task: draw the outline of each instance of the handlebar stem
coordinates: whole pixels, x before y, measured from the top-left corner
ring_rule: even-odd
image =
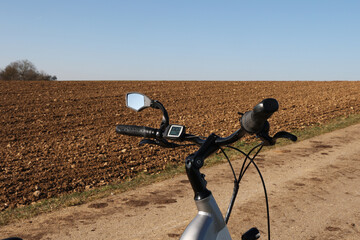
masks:
[[[205,141],[197,152],[189,155],[186,159],[185,165],[188,178],[194,191],[195,195],[194,199],[199,200],[203,199],[209,196],[211,193],[206,187],[206,181],[203,174],[200,173],[200,169],[203,165],[206,158],[213,153],[219,149],[219,145],[216,144],[216,139],[220,138],[212,133]]]
[[[188,156],[185,163],[187,175],[195,194],[194,200],[200,200],[208,197],[211,193],[206,187],[206,180],[204,179],[204,175],[200,173],[200,169],[203,165],[206,158],[218,150],[222,146],[230,144],[235,142],[245,135],[246,131],[242,128],[240,128],[228,137],[222,138],[218,136],[213,133],[208,137],[204,140],[197,138],[190,138],[191,140],[201,146],[198,151]]]

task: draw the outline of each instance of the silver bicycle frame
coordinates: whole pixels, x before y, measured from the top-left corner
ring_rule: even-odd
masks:
[[[196,200],[195,202],[198,210],[198,214],[196,216],[187,227],[179,240],[231,240],[231,238],[226,224],[225,223],[223,216],[212,194],[208,197],[201,200]]]

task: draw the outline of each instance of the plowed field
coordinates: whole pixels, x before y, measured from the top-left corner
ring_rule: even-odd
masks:
[[[147,109],[139,113],[126,109],[124,96],[126,92],[135,91],[144,93],[153,99],[161,101],[168,110],[171,123],[186,125],[189,132],[205,136],[213,132],[224,137],[239,128],[238,113],[247,111],[264,98],[271,97],[278,99],[281,109],[270,118],[272,131],[296,129],[319,123],[323,123],[333,118],[354,113],[360,113],[360,82],[205,82],[124,81],[120,82],[0,82],[0,210],[27,204],[69,192],[80,191],[112,182],[124,181],[127,177],[132,177],[141,172],[154,173],[162,169],[167,165],[181,163],[190,149],[169,150],[156,147],[138,147],[139,138],[115,135],[116,124],[131,124],[158,127],[162,118],[159,110]]]

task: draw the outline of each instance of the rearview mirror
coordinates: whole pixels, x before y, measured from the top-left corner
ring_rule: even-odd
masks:
[[[134,92],[132,93],[127,93],[126,97],[126,101],[127,107],[139,112],[140,111],[148,107],[150,107],[152,100],[146,96],[142,94]]]

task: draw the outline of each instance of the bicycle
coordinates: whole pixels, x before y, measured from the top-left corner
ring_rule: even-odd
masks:
[[[251,110],[244,113],[239,113],[241,116],[239,120],[241,127],[228,137],[220,137],[213,133],[207,137],[203,137],[186,133],[186,127],[182,125],[169,124],[169,117],[166,109],[159,101],[151,99],[140,93],[132,92],[126,94],[126,106],[138,112],[146,108],[161,109],[163,116],[159,129],[142,126],[130,125],[116,125],[116,133],[132,136],[142,137],[145,138],[140,141],[140,145],[149,144],[167,148],[173,148],[199,145],[199,149],[186,157],[185,162],[186,173],[195,194],[194,198],[198,213],[186,228],[179,240],[232,240],[227,225],[238,191],[241,180],[250,165],[254,165],[261,179],[263,185],[266,202],[268,234],[268,239],[270,240],[270,226],[269,207],[265,183],[260,171],[254,160],[264,146],[274,145],[279,138],[285,138],[295,142],[297,137],[285,131],[281,131],[277,133],[272,137],[269,136],[270,123],[267,120],[279,107],[278,101],[273,98],[264,99]],[[200,172],[201,167],[203,167],[205,159],[220,149],[230,165],[234,178],[234,186],[233,193],[225,216],[224,218],[210,190],[207,189],[207,183],[205,179],[205,175]],[[237,148],[230,145],[238,141],[247,134],[255,134],[261,141],[261,143],[252,148],[248,153],[246,153]],[[245,156],[240,172],[239,176],[237,177],[229,158],[223,148],[226,147],[236,150]],[[258,229],[254,227],[242,235],[242,240],[254,240],[259,238],[260,234]],[[180,144],[175,142],[193,142],[190,144]]]

